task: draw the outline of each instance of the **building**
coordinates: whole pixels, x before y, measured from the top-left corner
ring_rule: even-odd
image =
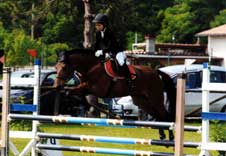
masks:
[[[208,55],[215,58],[215,57],[219,58],[223,58],[222,62],[221,63],[222,66],[226,67],[226,24],[220,26],[201,32],[196,34],[197,37],[208,37],[208,46],[207,51]]]
[[[152,40],[147,42],[150,38],[145,37],[146,41],[142,43],[136,43],[132,45],[132,51],[127,51],[127,55],[130,60],[133,64],[144,64],[165,66],[169,65],[180,64],[184,64],[184,60],[187,59],[196,59],[196,63],[198,63],[209,62],[210,58],[207,52],[207,45],[203,44],[189,44],[167,43],[155,43],[153,38],[150,39]],[[213,56],[210,61],[214,64],[219,65],[222,63],[223,59],[224,58],[216,56],[218,57]]]

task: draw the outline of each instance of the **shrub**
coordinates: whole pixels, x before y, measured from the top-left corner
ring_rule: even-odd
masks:
[[[217,142],[222,142],[226,143],[226,124],[225,122],[223,123],[219,121],[214,121],[213,124],[214,122],[213,126],[214,124],[213,130],[214,128],[214,132],[213,137],[212,135],[214,141]],[[217,151],[219,152],[219,156],[226,156],[226,151]]]

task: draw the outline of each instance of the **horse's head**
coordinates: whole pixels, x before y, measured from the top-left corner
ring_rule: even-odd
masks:
[[[68,56],[67,56],[66,52],[61,52],[58,57],[58,61],[56,65],[55,66],[57,75],[56,76],[55,82],[54,83],[54,87],[58,88],[64,85],[66,81],[70,79],[73,75],[73,71],[74,72],[67,59]]]

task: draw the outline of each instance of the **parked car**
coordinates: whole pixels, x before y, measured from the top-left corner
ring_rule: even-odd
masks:
[[[33,78],[34,74],[33,70],[19,70],[11,73],[11,78],[12,86],[11,84],[10,101],[12,103],[17,103],[32,104],[33,102],[33,87],[28,85],[24,85],[25,78]],[[46,88],[52,86],[56,77],[56,71],[54,70],[41,70],[40,81],[41,88],[40,93],[40,114],[43,115],[53,115],[54,113],[56,91]],[[66,96],[62,91],[60,94],[61,98],[60,99],[60,103],[59,114],[66,114],[74,116],[79,116],[83,115],[84,111],[84,105],[86,105],[85,97],[73,96]],[[73,78],[68,82],[72,85],[76,83]],[[2,90],[0,90],[0,97],[2,97]],[[15,84],[17,85],[13,85],[13,83]]]
[[[161,71],[168,73],[173,79],[173,80],[176,86],[177,76],[177,74],[181,73],[185,71],[187,74],[186,84],[185,105],[185,115],[188,116],[200,116],[201,109],[202,105],[202,94],[201,90],[202,84],[202,75],[203,65],[199,65],[196,64],[192,65],[187,68],[186,69],[184,65],[177,65],[161,68]],[[210,98],[210,109],[211,112],[226,112],[226,98],[221,99],[221,97],[225,96],[225,93],[221,93],[211,92],[209,96]],[[226,68],[219,66],[211,66],[210,73],[210,82],[219,83],[226,83]]]
[[[187,74],[186,84],[185,103],[185,116],[200,116],[201,109],[202,105],[202,94],[201,90],[202,80],[202,73],[203,65],[199,65],[195,64],[185,68],[185,66],[183,65],[176,65],[160,68],[160,70],[170,75],[176,87],[177,77],[178,73],[186,72]],[[130,116],[138,117],[139,113],[138,114],[139,110],[138,107],[134,105],[131,99],[131,97],[123,97],[119,99],[114,103],[113,102],[113,107],[117,107],[118,109],[113,111],[120,112],[127,112],[123,114],[125,117]],[[225,96],[225,93],[217,93],[211,92],[210,95],[210,103],[214,103],[210,105],[210,111],[213,112],[226,112],[226,98],[221,99],[221,97]],[[211,66],[210,78],[210,82],[221,83],[226,83],[226,68],[218,66]],[[120,111],[119,109],[125,109],[123,110],[125,111]],[[121,107],[119,106],[122,105]]]
[[[123,118],[131,119],[135,119],[137,118],[139,114],[139,110],[138,106],[134,105],[132,100],[131,96],[124,96],[126,97],[118,98],[113,98],[112,100],[112,104],[111,111],[115,114],[116,114]]]

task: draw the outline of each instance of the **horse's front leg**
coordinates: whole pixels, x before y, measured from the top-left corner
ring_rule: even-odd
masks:
[[[160,140],[165,140],[166,138],[166,136],[164,132],[164,130],[165,129],[159,128],[159,132]]]
[[[84,95],[88,93],[88,84],[85,82],[82,83],[77,86],[73,87],[64,87],[64,88],[67,92],[68,95]]]

